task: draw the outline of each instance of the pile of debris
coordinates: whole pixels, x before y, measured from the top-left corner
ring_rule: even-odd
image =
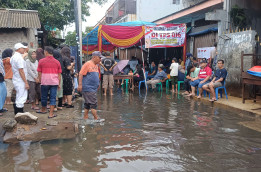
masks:
[[[73,138],[77,135],[79,131],[78,128],[78,124],[71,122],[63,122],[51,121],[45,122],[47,121],[42,121],[38,122],[38,117],[35,116],[28,112],[24,113],[20,113],[16,114],[15,118],[7,120],[3,125],[3,127],[6,131],[4,135],[3,141],[6,143],[15,144],[20,142],[18,141],[33,141],[33,142],[46,140],[63,139],[69,139]]]

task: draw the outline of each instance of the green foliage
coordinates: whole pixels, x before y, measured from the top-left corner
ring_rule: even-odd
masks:
[[[65,37],[65,44],[71,46],[76,46],[77,45],[76,38],[76,31],[73,32],[69,31]]]
[[[69,24],[74,22],[75,20],[74,9],[74,1],[76,0],[0,0],[0,8],[22,9],[29,10],[38,10],[38,12],[42,27],[42,29],[44,32],[44,44],[49,44],[49,45],[58,43],[49,31],[55,28],[56,28],[60,30],[63,30],[64,26],[69,25]],[[81,0],[82,4],[82,20],[85,21],[85,16],[89,16],[89,7],[87,3],[92,2],[93,2],[97,3],[101,5],[106,2],[108,1],[106,0]],[[68,37],[68,41],[69,41],[68,45],[74,45],[76,44],[75,35],[74,37],[72,32]]]
[[[74,8],[74,0],[1,0],[0,3],[0,8],[24,9],[29,10],[38,10],[40,19],[42,25],[47,25],[52,28],[57,28],[63,31],[63,27],[75,21]],[[89,6],[86,4],[89,2],[95,2],[101,5],[103,3],[107,2],[107,0],[82,0],[82,18],[84,22],[84,16],[89,16]]]
[[[85,29],[85,31],[83,35],[83,36],[86,35],[93,30],[93,27],[88,27],[88,25]]]
[[[237,5],[236,5],[232,7],[230,14],[232,21],[235,27],[237,27],[241,29],[245,27],[246,27],[247,21],[246,15],[244,9],[241,8]]]

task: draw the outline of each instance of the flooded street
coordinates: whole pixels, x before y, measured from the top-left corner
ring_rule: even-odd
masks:
[[[210,107],[199,101],[197,101],[180,96],[157,92],[157,93],[149,92],[146,97],[144,92],[142,95],[135,94],[121,93],[119,89],[113,97],[108,96],[104,98],[98,93],[98,112],[100,117],[107,120],[101,124],[94,124],[90,122],[92,120],[85,121],[81,120],[83,116],[82,109],[78,109],[80,128],[80,132],[75,139],[69,140],[58,140],[33,143],[29,142],[22,142],[18,145],[14,145],[0,144],[0,171],[46,171],[51,172],[62,171],[97,172],[95,171],[110,172],[128,172],[151,171],[156,172],[160,171],[164,172],[169,171],[234,171],[261,171],[261,133],[249,129],[238,124],[240,122],[248,120],[241,117],[235,112],[216,107]]]

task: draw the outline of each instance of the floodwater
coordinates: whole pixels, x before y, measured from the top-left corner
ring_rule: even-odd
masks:
[[[99,105],[98,106],[100,117],[105,118],[105,122],[101,124],[94,124],[90,122],[81,120],[83,115],[81,109],[78,110],[79,116],[78,122],[81,123],[80,133],[75,139],[67,140],[58,140],[33,143],[29,142],[22,142],[17,146],[0,143],[0,171],[44,171],[49,172],[64,171],[95,172],[99,171],[106,172],[145,172],[150,171],[154,172],[183,171],[193,171],[220,172],[229,171],[233,172],[237,171],[261,171],[261,133],[251,130],[240,125],[237,123],[248,120],[241,117],[235,112],[216,107],[211,107],[199,101],[189,99],[185,97],[158,92],[156,93],[149,92],[147,96],[135,94],[121,93],[119,89],[113,97],[108,96],[104,98],[99,93],[98,98]]]

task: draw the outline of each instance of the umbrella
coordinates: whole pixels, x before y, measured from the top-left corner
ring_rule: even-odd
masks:
[[[123,60],[119,61],[115,67],[113,69],[113,75],[114,75],[122,71],[127,65],[129,61],[130,60]]]

